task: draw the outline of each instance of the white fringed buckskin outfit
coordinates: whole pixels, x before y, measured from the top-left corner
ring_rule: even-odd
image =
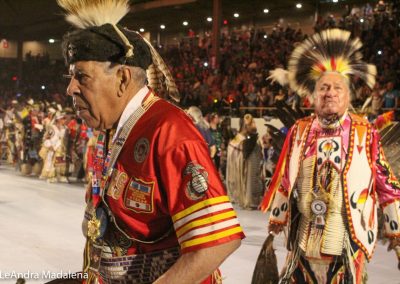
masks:
[[[315,115],[298,120],[288,133],[270,186],[261,205],[263,211],[271,210],[269,224],[287,225],[289,231],[288,244],[289,254],[286,261],[286,269],[279,283],[352,283],[359,284],[366,280],[365,261],[372,257],[377,240],[378,230],[378,219],[377,210],[380,205],[383,212],[385,221],[385,235],[390,238],[400,238],[400,186],[391,169],[383,153],[378,132],[367,120],[347,112],[328,122],[325,118]],[[376,67],[361,61],[362,55],[358,50],[362,47],[359,39],[351,39],[350,32],[335,29],[324,31],[307,39],[294,50],[289,61],[288,71],[274,71],[271,76],[278,81],[276,72],[288,78],[291,89],[302,95],[312,95],[317,81],[326,73],[335,72],[350,81],[351,76],[357,76],[365,81],[370,88],[375,84]]]
[[[281,185],[277,190],[271,208],[270,223],[286,224],[295,222],[297,230],[294,234],[293,243],[289,244],[297,258],[299,269],[303,270],[306,283],[313,283],[314,277],[318,279],[318,271],[325,275],[334,261],[343,265],[333,269],[336,273],[330,277],[332,283],[339,283],[345,279],[344,266],[347,260],[354,268],[357,276],[362,277],[363,271],[357,271],[358,266],[362,270],[363,255],[370,260],[377,240],[377,206],[381,206],[385,215],[385,228],[387,237],[399,237],[399,210],[400,194],[399,185],[387,163],[379,143],[379,136],[374,128],[366,121],[354,115],[346,114],[337,129],[323,129],[315,115],[298,121],[290,131],[287,140],[288,146],[284,155],[286,160]],[[315,276],[311,276],[303,262],[307,262]],[[292,214],[294,205],[299,215]],[[349,257],[346,261],[339,259]]]

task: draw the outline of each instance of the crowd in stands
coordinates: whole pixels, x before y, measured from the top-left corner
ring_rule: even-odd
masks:
[[[379,1],[375,7],[367,4],[360,8],[347,9],[345,14],[341,18],[336,19],[331,15],[325,19],[318,19],[314,30],[318,31],[326,28],[335,27],[350,30],[354,36],[360,37],[363,43],[363,54],[366,61],[376,65],[378,72],[377,84],[373,90],[370,90],[366,87],[362,85],[356,85],[353,101],[353,106],[360,106],[365,102],[368,97],[372,96],[372,102],[371,111],[376,114],[382,108],[394,108],[398,107],[397,102],[399,83],[398,78],[400,74],[400,34],[399,7],[394,4],[388,5],[383,1]]]
[[[178,47],[159,47],[159,51],[170,67],[181,94],[181,107],[185,108],[202,134],[209,143],[211,155],[224,181],[228,166],[228,145],[238,135],[247,136],[246,127],[240,129],[232,130],[229,115],[233,114],[243,118],[244,113],[252,112],[252,107],[273,107],[276,100],[284,101],[291,106],[295,105],[307,108],[312,107],[311,102],[267,79],[270,71],[278,67],[285,68],[289,57],[295,45],[307,36],[301,30],[277,25],[270,33],[259,29],[235,30],[222,32],[220,67],[217,72],[213,67],[210,37],[182,39]],[[23,66],[23,77],[18,79],[16,59],[0,59],[0,78],[2,82],[0,86],[0,157],[15,165],[25,175],[35,174],[51,182],[61,181],[68,182],[72,176],[79,180],[84,180],[90,166],[91,151],[96,137],[96,132],[86,128],[73,113],[71,99],[64,95],[68,81],[61,76],[67,72],[63,60],[50,60],[48,55],[33,56],[27,53]],[[365,60],[377,66],[378,76],[376,86],[371,90],[360,82],[354,85],[352,105],[359,109],[369,101],[368,109],[363,109],[374,117],[386,109],[398,109],[400,58],[400,31],[399,18],[395,7],[386,5],[380,2],[375,8],[367,5],[360,9],[351,9],[340,17],[330,16],[318,19],[314,27],[316,31],[332,27],[348,29],[364,43],[363,52]],[[252,151],[260,154],[254,164],[259,165],[260,158],[263,166],[261,177],[266,182],[274,170],[277,153],[273,147],[268,133],[251,132],[255,135]],[[52,145],[52,141],[62,141],[56,151]]]
[[[30,98],[36,101],[49,102],[54,102],[66,106],[72,106],[71,99],[64,96],[68,80],[64,79],[62,75],[66,73],[66,68],[62,60],[50,60],[48,55],[44,55],[30,56],[28,52],[26,59],[23,63],[23,74],[20,79],[18,72],[18,65],[16,59],[0,58],[0,78],[1,82],[0,87],[0,108],[6,109],[10,104],[12,100],[16,100],[22,103],[27,102]]]
[[[214,72],[209,66],[213,60],[210,55],[211,43],[209,38],[202,39],[198,42],[194,40],[182,40],[180,46],[163,50],[166,58],[170,58],[169,64],[173,67],[173,71],[179,83],[184,105],[199,105],[206,111],[217,110],[224,106],[241,107],[268,107],[273,106],[276,100],[285,100],[289,104],[299,104],[303,107],[310,107],[310,102],[306,99],[301,100],[297,95],[266,80],[270,71],[278,67],[285,68],[294,45],[306,37],[301,29],[295,30],[290,27],[283,28],[277,24],[273,31],[268,33],[263,30],[234,30],[228,33],[223,33],[221,39],[221,58],[219,72]],[[372,97],[371,111],[377,114],[382,108],[397,108],[397,102],[399,83],[398,79],[400,70],[400,31],[398,11],[396,6],[379,1],[375,8],[368,4],[360,8],[347,9],[341,17],[330,16],[318,19],[315,25],[315,31],[335,27],[351,31],[354,36],[358,36],[364,44],[363,51],[365,61],[376,64],[378,72],[377,86],[372,90],[360,83],[354,85],[353,107],[361,107],[368,97]]]
[[[311,107],[310,102],[267,80],[270,70],[279,67],[285,68],[290,54],[296,43],[308,36],[300,30],[276,25],[271,32],[255,28],[226,30],[221,34],[220,49],[221,53],[219,70],[212,68],[213,60],[211,53],[211,37],[209,33],[201,37],[184,38],[178,46],[160,46],[161,57],[165,58],[175,77],[182,97],[181,103],[182,107],[199,106],[206,114],[215,111],[222,113],[224,108],[237,109],[241,107],[272,107],[277,100],[284,100],[291,105],[299,105],[306,108]],[[399,88],[400,54],[400,31],[398,9],[393,3],[389,5],[381,1],[375,6],[367,4],[360,8],[348,8],[343,15],[331,15],[317,19],[314,30],[336,27],[350,30],[354,36],[359,36],[364,44],[363,52],[365,60],[376,65],[378,72],[378,81],[373,91],[361,83],[354,86],[353,107],[361,107],[370,96],[370,112],[379,113],[382,108],[396,108]],[[67,71],[62,60],[50,60],[48,55],[34,56],[27,54],[23,67],[23,78],[17,78],[17,65],[15,59],[0,59],[0,78],[3,82],[0,86],[1,105],[21,95],[38,100],[47,100],[69,105],[72,104],[64,95],[67,83],[61,76]]]

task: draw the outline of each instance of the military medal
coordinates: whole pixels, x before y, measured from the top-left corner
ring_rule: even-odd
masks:
[[[104,235],[108,224],[108,220],[106,212],[102,207],[99,207],[94,210],[94,209],[95,208],[91,207],[86,209],[85,213],[85,217],[82,226],[83,232],[85,236],[89,238],[94,242],[99,241]]]
[[[93,208],[89,210],[85,217],[84,230],[86,230],[86,236],[91,239],[92,243],[98,241],[104,236],[108,222],[107,215],[104,209],[99,205],[101,201],[101,192],[105,185],[105,181],[102,179],[103,173],[106,169],[109,162],[110,157],[110,153],[108,152],[106,157],[104,157],[105,152],[104,152],[106,141],[106,133],[101,133],[99,134],[96,147],[96,151],[94,157],[94,173],[93,171],[91,186],[92,184],[92,204]]]
[[[88,221],[87,230],[87,237],[89,237],[94,243],[96,240],[100,235],[100,220],[98,219],[94,216],[92,216],[92,219]]]

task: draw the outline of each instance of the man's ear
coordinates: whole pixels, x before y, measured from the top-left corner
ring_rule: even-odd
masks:
[[[118,71],[117,73],[119,86],[118,87],[118,96],[122,96],[126,90],[131,81],[131,70],[128,68],[124,66],[122,66]]]

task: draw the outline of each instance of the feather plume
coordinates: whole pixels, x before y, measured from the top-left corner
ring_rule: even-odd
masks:
[[[154,91],[158,91],[162,89],[162,81],[163,75],[159,69],[154,66],[156,65],[152,64],[151,64],[147,70],[147,76],[148,84]]]
[[[391,125],[395,119],[395,116],[394,111],[389,111],[380,115],[375,119],[374,124],[375,128],[379,131],[380,131],[387,127]]]
[[[362,54],[358,51],[362,48],[362,43],[358,38],[350,39],[350,32],[338,29],[329,29],[315,34],[297,46],[291,55],[288,66],[290,87],[300,95],[308,95],[312,93],[316,82],[325,72],[337,72],[346,77],[357,76],[364,80],[367,85],[371,88],[375,85],[376,68],[374,65],[368,64],[362,61]]]
[[[365,113],[366,112],[369,105],[371,104],[372,100],[372,96],[371,96],[367,98],[364,103],[361,109],[361,113]]]
[[[167,91],[169,96],[177,102],[179,102],[180,98],[178,89],[168,67],[164,61],[156,50],[147,39],[143,37],[143,39],[146,43],[150,49],[152,56],[153,64],[148,68],[147,73],[149,84],[155,91],[163,89],[163,84],[165,84]]]
[[[126,36],[116,24],[130,11],[129,0],[57,0],[58,4],[67,11],[66,19],[75,26],[79,28],[84,29],[91,27],[99,27],[106,24],[111,24],[123,42],[127,58],[134,56],[134,46],[130,42]],[[167,66],[156,50],[154,48],[146,39],[140,36],[150,49],[153,64],[148,67],[147,74],[150,86],[155,90],[162,90],[163,86],[165,85],[169,95],[176,101],[179,102],[179,92],[172,76]]]
[[[271,80],[272,83],[276,82],[280,84],[282,86],[286,86],[289,82],[289,72],[286,70],[282,68],[277,68],[273,70],[271,70],[269,71],[270,75],[271,76],[267,77],[267,80]]]
[[[67,11],[66,20],[78,28],[84,29],[90,27],[103,25],[108,23],[114,25],[115,25],[130,11],[129,0],[57,0],[58,4]]]

